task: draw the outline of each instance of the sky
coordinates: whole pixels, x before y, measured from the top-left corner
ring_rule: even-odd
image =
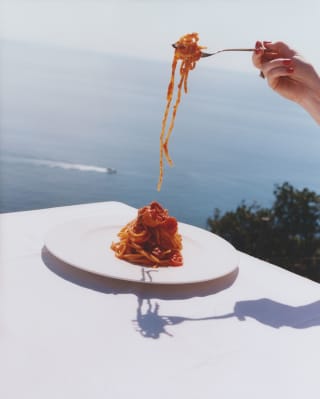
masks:
[[[1,25],[0,38],[54,45],[161,60],[171,60],[172,52],[170,45],[186,33],[199,32],[200,44],[208,46],[208,50],[215,50],[230,47],[253,47],[256,40],[285,41],[295,48],[320,70],[319,36],[320,0],[271,0],[267,1],[253,0],[40,0],[1,0]],[[243,71],[252,70],[251,58],[248,53],[223,53],[206,60],[208,66]]]

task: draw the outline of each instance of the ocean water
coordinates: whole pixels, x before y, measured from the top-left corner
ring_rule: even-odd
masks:
[[[171,64],[157,61],[32,44],[4,41],[2,45],[1,86],[0,212],[11,212],[99,201],[120,201],[139,208],[153,200],[161,202],[179,220],[203,227],[215,208],[225,211],[234,209],[243,200],[250,204],[255,201],[264,206],[272,205],[274,185],[288,181],[298,188],[306,187],[320,193],[320,129],[302,109],[271,92],[255,70],[250,73],[222,71],[201,62],[189,77],[189,93],[182,98],[169,148],[175,167],[166,167],[161,192],[156,191],[159,169],[159,137]]]

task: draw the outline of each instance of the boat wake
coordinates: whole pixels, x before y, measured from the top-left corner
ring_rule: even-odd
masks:
[[[116,169],[108,167],[103,167],[92,165],[73,163],[60,161],[56,161],[43,159],[30,158],[18,157],[6,157],[5,159],[12,162],[19,163],[24,163],[41,166],[44,166],[52,168],[58,168],[66,170],[76,170],[84,172],[91,172],[102,173],[113,174],[118,173]]]

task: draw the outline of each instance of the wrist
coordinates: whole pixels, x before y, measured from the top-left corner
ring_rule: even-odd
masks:
[[[318,93],[312,92],[314,93],[309,94],[302,100],[300,104],[310,115],[320,126],[320,89]]]
[[[320,78],[314,70],[315,76],[313,80],[313,85],[306,90],[305,94],[299,103],[320,126]]]

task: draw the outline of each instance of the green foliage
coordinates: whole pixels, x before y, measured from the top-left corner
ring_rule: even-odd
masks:
[[[320,282],[320,196],[308,189],[298,190],[286,182],[281,185],[276,185],[274,191],[275,200],[271,208],[263,208],[255,203],[248,206],[244,201],[232,212],[227,212],[222,215],[219,209],[215,209],[213,216],[207,220],[209,230],[229,241],[239,250],[278,265],[299,274]]]

